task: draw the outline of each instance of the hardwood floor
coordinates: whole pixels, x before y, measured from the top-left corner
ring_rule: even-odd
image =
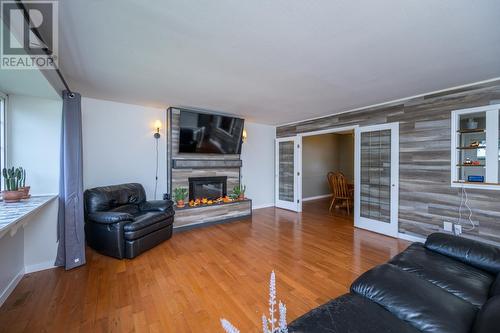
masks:
[[[348,287],[357,276],[374,266],[384,262],[407,247],[408,242],[353,228],[352,219],[339,212],[335,217],[328,214],[328,200],[304,203],[304,212],[300,214],[273,208],[255,210],[253,217],[236,222],[177,233],[168,241],[133,260],[118,260],[106,257],[87,248],[87,265],[71,271],[56,269],[26,275],[0,310],[0,332],[222,332],[218,319],[225,317],[243,332],[259,332],[261,325],[261,314],[267,314],[268,281],[271,270],[275,270],[278,298],[286,303],[288,311],[288,321],[327,301],[348,291]]]

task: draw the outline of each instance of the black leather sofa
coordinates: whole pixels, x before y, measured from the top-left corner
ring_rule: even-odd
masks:
[[[364,273],[351,285],[350,292],[313,310],[290,323],[288,332],[371,333],[380,333],[384,332],[403,333],[429,332],[436,333],[491,333],[500,332],[500,249],[489,245],[463,238],[441,233],[436,233],[429,236],[425,244],[415,243],[388,262]]]
[[[146,195],[142,184],[131,183],[119,185],[100,187],[86,190],[84,194],[85,232],[87,244],[100,253],[118,258],[133,258],[147,250],[170,238],[172,234],[174,217],[173,202],[169,200],[146,201]]]

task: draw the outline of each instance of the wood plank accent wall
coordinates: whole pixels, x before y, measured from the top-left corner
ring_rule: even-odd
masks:
[[[211,206],[207,206],[187,209],[176,209],[176,213],[174,221],[174,228],[184,227],[190,225],[214,222],[232,219],[247,217],[252,215],[252,205],[250,200],[243,201],[237,201],[232,203],[220,205],[215,204]]]
[[[285,137],[308,132],[352,125],[362,126],[394,122],[400,122],[400,169],[399,232],[415,236],[426,236],[433,232],[442,230],[444,220],[457,221],[460,201],[460,189],[450,187],[451,139],[451,111],[453,110],[500,103],[500,80],[494,82],[433,94],[385,105],[277,127],[277,137]],[[469,204],[473,212],[472,220],[479,225],[471,232],[466,231],[467,221],[462,220],[465,236],[500,244],[500,191],[467,189]]]
[[[236,160],[240,161],[240,155],[236,154],[199,154],[179,153],[180,109],[172,109],[172,159],[177,160],[179,165],[184,165],[180,168],[172,168],[172,190],[179,186],[188,187],[188,177],[195,177],[228,176],[227,189],[229,194],[235,186],[239,185],[240,179],[240,169],[241,163],[232,163]],[[223,164],[231,166],[229,167],[222,167]],[[192,166],[192,168],[186,167],[186,165]],[[236,168],[232,165],[238,165]],[[213,167],[215,165],[220,167]]]

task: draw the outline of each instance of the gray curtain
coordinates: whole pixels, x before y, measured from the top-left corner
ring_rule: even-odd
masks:
[[[55,266],[63,266],[67,269],[71,269],[79,266],[85,264],[85,245],[83,204],[82,137],[81,95],[75,93],[70,93],[64,90],[63,97],[61,151],[60,180],[58,226],[58,251]]]

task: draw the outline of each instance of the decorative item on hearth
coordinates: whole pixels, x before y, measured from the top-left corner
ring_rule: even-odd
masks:
[[[3,198],[6,203],[10,203],[19,202],[25,196],[25,192],[19,190],[20,184],[22,184],[23,174],[22,169],[13,167],[8,169],[6,168],[3,169],[2,172],[4,179],[4,186],[5,190],[2,192]]]
[[[279,301],[278,307],[279,309],[279,320],[275,317],[276,313],[276,297],[275,274],[273,270],[270,277],[269,290],[269,319],[264,314],[262,317],[263,333],[288,333],[286,318],[286,305]],[[240,331],[226,319],[221,319],[221,324],[226,333],[240,333]]]
[[[185,207],[185,203],[184,200],[186,197],[188,193],[188,192],[187,188],[181,187],[179,187],[174,189],[174,198],[177,204],[178,209],[179,208],[181,208]]]
[[[238,185],[233,188],[233,193],[234,199],[238,199],[241,200],[245,199],[246,186],[244,185]]]

